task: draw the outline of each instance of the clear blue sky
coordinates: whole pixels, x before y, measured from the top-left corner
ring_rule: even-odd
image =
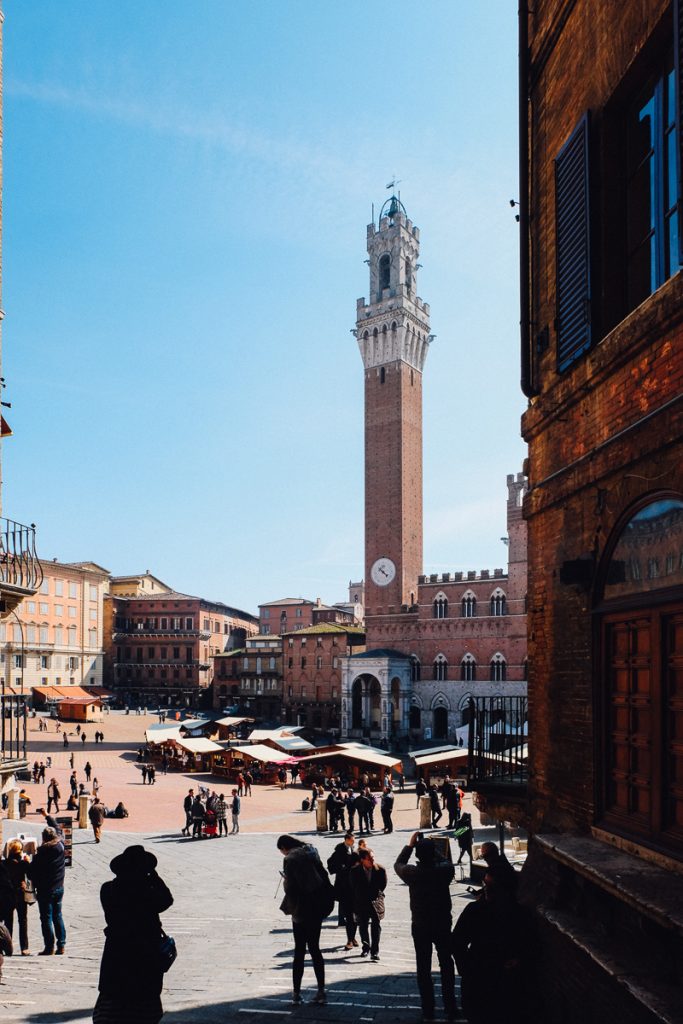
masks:
[[[5,0],[5,46],[3,302],[4,375],[14,437],[4,443],[4,515],[38,525],[39,554],[64,560],[93,559],[118,574],[150,570],[179,589],[254,610],[259,602],[287,595],[344,599],[348,580],[363,573],[363,370],[353,335],[356,298],[367,293],[365,227],[395,174],[409,215],[422,231],[418,292],[431,306],[434,334],[424,376],[425,572],[504,565],[505,475],[521,468],[516,222],[507,200],[516,195],[516,5],[504,0],[472,5],[460,0],[346,0],[342,5],[314,0],[197,0]]]

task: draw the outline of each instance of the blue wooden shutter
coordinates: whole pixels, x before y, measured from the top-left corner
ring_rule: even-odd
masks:
[[[556,242],[558,370],[564,370],[591,345],[590,217],[589,204],[589,118],[587,112],[555,159]]]
[[[677,143],[677,174],[678,196],[678,225],[679,265],[683,265],[683,133],[681,129],[683,106],[683,0],[674,0],[673,6],[674,28],[674,53],[676,96],[676,107],[675,112]],[[671,274],[675,273],[675,268],[671,267]]]

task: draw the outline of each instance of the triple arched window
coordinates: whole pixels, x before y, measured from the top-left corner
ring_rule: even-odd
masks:
[[[472,592],[468,592],[462,597],[461,610],[462,617],[476,617],[476,598]]]
[[[421,677],[421,665],[419,659],[413,654],[410,659],[411,680],[414,682],[420,681]]]
[[[502,654],[496,653],[491,660],[490,665],[490,679],[494,682],[501,682],[506,680],[506,676],[507,668],[506,661]]]
[[[462,681],[472,681],[476,680],[476,659],[469,653],[463,657],[461,664],[461,675],[460,677]]]
[[[448,677],[448,664],[447,660],[443,654],[439,654],[434,661],[433,666],[433,679],[437,681],[445,681]]]
[[[444,594],[440,592],[433,601],[433,617],[439,619],[448,618],[448,600]]]
[[[502,616],[506,614],[506,597],[503,591],[498,588],[492,595],[490,601],[490,614],[493,616]]]

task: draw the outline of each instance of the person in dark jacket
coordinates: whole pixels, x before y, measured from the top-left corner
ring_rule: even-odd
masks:
[[[29,866],[28,873],[35,886],[44,943],[44,948],[38,955],[52,955],[55,951],[59,955],[65,954],[66,932],[62,915],[62,902],[64,891],[65,867],[65,858],[64,845],[52,828],[44,828],[42,835],[42,842]]]
[[[393,832],[393,824],[392,817],[394,805],[394,795],[390,786],[385,786],[381,801],[381,812],[384,828],[384,833],[389,833]]]
[[[95,797],[88,813],[93,830],[95,841],[98,844],[101,840],[101,831],[103,822],[105,815],[105,809],[103,804]]]
[[[106,921],[105,940],[99,979],[99,994],[93,1015],[93,1024],[124,1024],[130,1020],[140,1024],[158,1024],[163,1014],[161,999],[163,973],[159,950],[162,937],[162,928],[159,916],[173,904],[173,896],[156,871],[157,858],[140,846],[130,846],[111,861],[110,867],[116,878],[102,885],[100,897]]]
[[[451,898],[449,886],[455,874],[452,863],[438,856],[435,844],[431,840],[421,839],[419,832],[415,832],[396,860],[394,868],[398,876],[408,885],[410,892],[411,928],[416,957],[417,980],[425,1022],[434,1019],[434,989],[431,975],[432,947],[436,948],[440,968],[443,1004],[448,1020],[453,1022],[456,1017],[455,979],[451,947]],[[408,864],[414,849],[416,853],[417,865]]]
[[[505,854],[500,852],[495,843],[489,841],[482,844],[481,851],[481,857],[486,863],[490,874],[495,876],[502,887],[506,889],[513,898],[516,896],[519,876]]]
[[[386,871],[382,866],[375,863],[373,853],[369,848],[359,851],[358,862],[350,871],[350,881],[354,914],[357,921],[362,943],[361,957],[367,957],[369,952],[372,961],[379,961],[379,944],[381,929],[381,920],[384,915],[384,900],[383,896],[387,883]]]
[[[372,802],[365,793],[361,792],[355,799],[355,809],[358,815],[358,830],[360,835],[369,834],[371,830],[370,823],[370,812],[372,808]]]
[[[465,907],[453,930],[452,949],[461,981],[463,1012],[471,1024],[497,1024],[501,1021],[517,1024],[540,1019],[535,1006],[534,987],[531,981],[531,966],[535,958],[532,921],[527,911],[518,905],[501,875],[490,870],[485,874],[483,895]]]
[[[284,856],[283,869],[285,897],[281,906],[284,913],[291,914],[295,946],[293,966],[293,988],[292,1003],[299,1006],[302,1002],[301,991],[306,949],[307,947],[313,964],[318,990],[313,1002],[317,1005],[326,1005],[324,960],[320,948],[320,937],[322,921],[332,910],[333,902],[327,903],[327,890],[331,890],[329,879],[314,846],[304,844],[290,835],[282,835],[277,842],[277,848]]]
[[[192,838],[202,838],[202,828],[205,817],[205,809],[201,799],[198,794],[194,799],[191,810],[192,822],[193,825]]]
[[[28,863],[23,854],[23,844],[18,838],[9,842],[7,858],[5,862],[6,871],[13,889],[13,907],[8,906],[10,901],[6,900],[5,911],[2,918],[11,936],[13,931],[14,912],[16,912],[18,922],[21,951],[22,955],[29,955],[29,947],[27,917],[28,908],[25,900],[24,893],[28,876]]]
[[[189,837],[192,824],[192,807],[194,799],[194,790],[190,789],[184,799],[183,804],[183,808],[185,815],[185,825],[182,830],[182,834]]]
[[[344,841],[336,845],[327,862],[328,872],[335,877],[334,885],[336,899],[339,906],[339,914],[346,928],[347,941],[344,949],[349,950],[359,945],[356,936],[357,926],[354,920],[352,897],[350,882],[350,871],[358,861],[358,856],[354,849],[354,835],[352,831],[348,831],[344,837]]]
[[[430,787],[429,793],[432,821],[432,827],[437,828],[443,813],[439,801],[439,793],[435,784]]]
[[[455,837],[457,840],[459,848],[459,856],[456,864],[461,864],[464,855],[468,854],[470,862],[470,872],[472,863],[472,847],[474,834],[473,832],[471,815],[467,811],[461,817],[458,823],[458,827],[455,832]]]

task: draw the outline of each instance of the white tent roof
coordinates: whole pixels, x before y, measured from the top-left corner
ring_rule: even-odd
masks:
[[[413,754],[411,756],[418,766],[421,767],[428,765],[458,760],[464,762],[467,760],[468,754],[467,748],[451,747],[450,749],[437,751],[427,751],[420,754]]]
[[[177,724],[186,731],[193,732],[203,728],[214,723],[209,719],[186,719],[177,723]]]
[[[201,737],[197,738],[178,739],[175,741],[178,746],[192,753],[200,753],[223,752],[223,747],[216,743],[206,738]]]
[[[231,747],[232,751],[237,751],[253,759],[266,763],[280,763],[290,761],[291,755],[282,751],[277,750],[262,744],[254,744],[250,745],[237,747]]]
[[[339,745],[336,749],[313,755],[302,755],[299,760],[306,761],[328,759],[335,757],[341,757],[348,760],[355,760],[382,767],[391,768],[401,764],[401,757],[390,755],[383,751],[379,751],[362,744],[349,743]]]
[[[216,726],[217,725],[229,727],[235,727],[244,722],[249,722],[254,720],[248,717],[236,717],[228,716],[215,721]]]
[[[159,724],[151,726],[146,730],[145,735],[147,742],[155,744],[160,744],[167,741],[177,741],[180,736],[180,724],[171,725]]]

